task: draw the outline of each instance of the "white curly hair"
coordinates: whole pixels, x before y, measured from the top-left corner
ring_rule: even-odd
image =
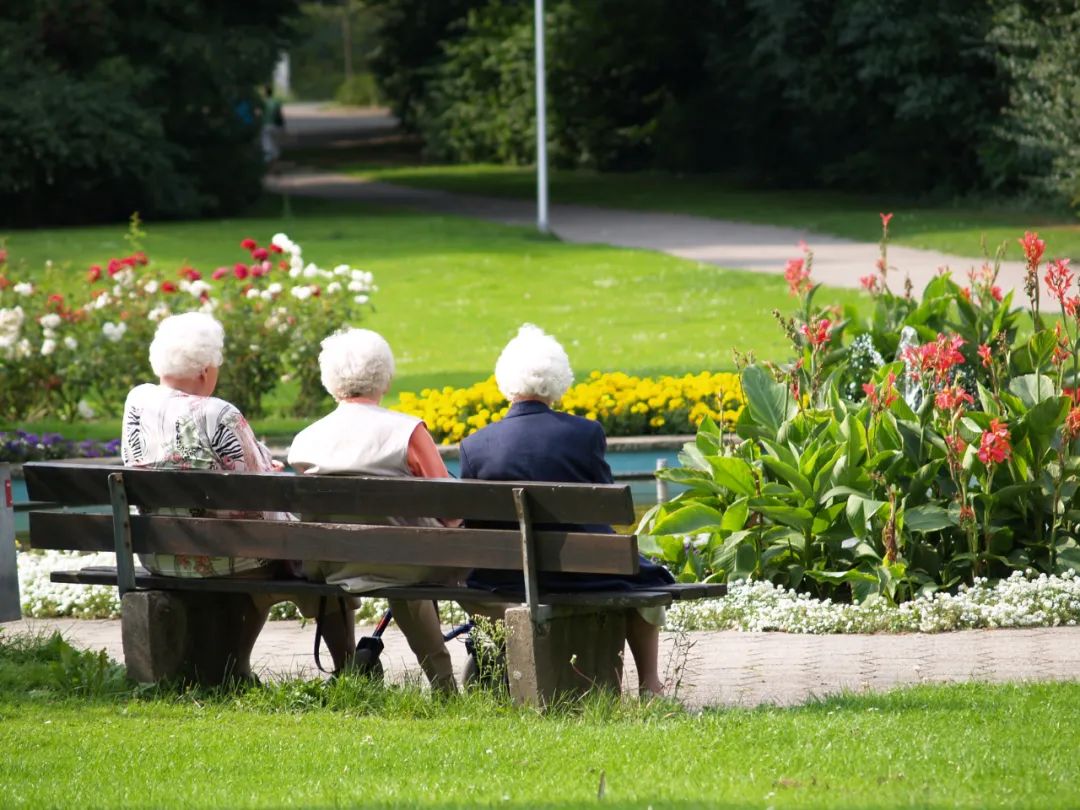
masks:
[[[548,335],[535,325],[525,324],[503,350],[496,363],[495,375],[498,388],[508,400],[534,398],[552,402],[561,398],[573,381],[573,373],[566,352],[554,337]]]
[[[222,363],[225,334],[222,324],[211,315],[200,312],[189,312],[167,317],[160,321],[149,349],[149,360],[154,373],[159,377],[172,377],[182,379],[197,378],[207,367],[220,367]]]
[[[390,346],[380,334],[366,329],[350,328],[333,334],[322,341],[319,361],[322,385],[337,401],[353,397],[364,397],[377,398],[387,391],[395,371],[394,359]]]

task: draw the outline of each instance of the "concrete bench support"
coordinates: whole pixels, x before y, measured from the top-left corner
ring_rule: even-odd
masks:
[[[140,683],[152,683],[164,680],[180,680],[208,686],[220,685],[230,680],[251,677],[250,654],[265,619],[248,594],[169,591],[128,591],[122,598],[122,640],[128,676]]]
[[[596,690],[611,690],[617,695],[621,688],[626,627],[625,610],[556,609],[540,623],[534,623],[527,606],[506,609],[507,661],[510,692],[515,702],[538,707],[547,706],[561,699],[577,697]]]

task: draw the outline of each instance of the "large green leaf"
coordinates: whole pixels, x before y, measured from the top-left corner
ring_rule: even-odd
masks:
[[[771,473],[799,491],[807,499],[813,499],[813,487],[807,478],[797,469],[773,457],[763,456],[761,460],[764,465]]]
[[[1029,410],[1039,402],[1055,396],[1055,387],[1052,379],[1047,374],[1027,374],[1012,378],[1009,384],[1009,390],[1017,396]]]
[[[691,503],[660,518],[652,528],[651,533],[655,535],[684,534],[708,531],[719,531],[723,520],[723,514],[719,511],[700,503]]]
[[[725,456],[710,456],[706,458],[712,469],[713,478],[716,483],[740,495],[749,496],[754,495],[756,491],[753,470],[747,462],[740,458]]]
[[[956,525],[946,508],[932,504],[925,504],[906,509],[904,513],[904,524],[910,531],[921,532],[939,531]]]
[[[797,411],[797,406],[792,395],[785,385],[775,382],[767,370],[757,365],[750,365],[742,373],[742,390],[747,402],[748,409],[754,421],[763,428],[773,431],[774,435],[786,421],[793,417]]]

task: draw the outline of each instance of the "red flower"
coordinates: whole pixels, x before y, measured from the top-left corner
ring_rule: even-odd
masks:
[[[289,268],[289,262],[283,259],[278,261],[278,265],[280,269],[285,270]]]
[[[1064,305],[1066,295],[1075,275],[1068,270],[1070,259],[1064,259],[1050,260],[1044,280],[1050,292]]]
[[[893,213],[880,213],[879,215],[881,219],[883,229],[887,230],[890,222],[893,217]]]
[[[230,273],[230,268],[224,266],[216,268],[211,275],[211,278],[216,281],[220,280],[226,276]]]
[[[961,295],[968,301],[971,302],[971,291],[970,287],[963,287],[960,291]]]
[[[1063,303],[1066,314],[1071,317],[1076,317],[1080,308],[1080,296],[1072,296],[1064,301]]]
[[[862,384],[862,388],[867,398],[871,403],[875,407],[879,405],[879,396],[876,388],[874,384],[870,382]]]
[[[1066,418],[1063,433],[1067,441],[1071,441],[1080,436],[1080,407],[1073,407],[1068,414]]]
[[[201,280],[201,273],[194,268],[186,266],[181,269],[179,275],[183,278],[185,278],[190,281]]]
[[[63,308],[64,297],[60,294],[53,294],[48,296],[46,305],[54,307],[59,310]]]
[[[0,274],[0,290],[6,289],[7,287],[11,286],[11,282],[4,276]]]
[[[110,277],[114,276],[119,272],[124,269],[124,263],[120,260],[113,258],[108,262],[107,269],[108,274]]]
[[[240,244],[241,247],[247,250],[254,250],[257,246],[257,242],[253,239],[249,237],[242,240]]]
[[[935,397],[935,406],[940,410],[950,412],[961,410],[965,402],[973,405],[974,401],[971,395],[962,388],[958,386],[945,387],[937,393]]]
[[[102,269],[100,265],[92,265],[87,272],[87,279],[89,283],[93,283],[99,280],[102,276]]]
[[[1000,464],[1009,458],[1011,454],[1010,436],[1007,424],[997,419],[992,419],[989,428],[983,432],[978,453],[979,460],[986,464]]]
[[[160,288],[162,292],[167,293],[174,293],[178,291],[178,286],[174,282],[166,281],[162,283]]]
[[[999,302],[999,303],[1003,301],[1003,293],[1001,287],[996,285],[992,285],[990,290],[991,294],[995,301]]]
[[[883,406],[887,408],[891,406],[898,398],[898,393],[895,387],[896,374],[890,371],[879,389],[875,387],[872,383],[865,383],[862,387],[868,399],[875,410]]]
[[[831,322],[827,319],[820,319],[811,326],[806,324],[801,326],[801,331],[811,345],[815,350],[829,341],[830,336]]]
[[[251,265],[250,269],[252,277],[261,277],[267,274],[269,270],[269,263],[264,261],[256,264]]]
[[[805,269],[805,260],[801,258],[788,260],[785,272],[785,279],[789,286],[790,295],[797,296],[807,291],[811,285],[809,277],[809,271]]]
[[[275,244],[271,243],[269,247],[270,252],[275,253],[282,253],[282,248]]]
[[[905,350],[903,358],[914,370],[917,375],[921,376],[928,373],[933,372],[935,378],[938,382],[945,380],[951,368],[964,362],[964,358],[958,349],[966,342],[959,336],[948,337],[940,333],[934,342],[915,347],[910,347]]]
[[[132,257],[137,264],[142,265],[147,265],[149,260],[145,252],[139,251],[132,255]]]
[[[1023,249],[1027,263],[1029,268],[1037,269],[1045,250],[1045,242],[1038,238],[1037,232],[1025,232],[1024,237],[1018,240]]]
[[[233,269],[233,274],[238,280],[242,280],[248,277],[249,271],[248,266],[242,263],[237,263]]]
[[[252,252],[252,256],[255,260],[260,261],[265,260],[269,255],[267,249],[260,247],[256,247]]]
[[[873,275],[868,275],[860,277],[860,283],[863,288],[872,294],[878,292],[878,277]]]
[[[989,368],[992,363],[992,354],[989,346],[985,344],[981,344],[978,348],[977,352],[982,361],[983,366]]]

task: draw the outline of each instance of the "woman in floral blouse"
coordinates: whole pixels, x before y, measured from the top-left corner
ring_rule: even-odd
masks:
[[[230,403],[212,396],[223,359],[224,329],[218,321],[208,314],[192,312],[165,318],[160,322],[149,351],[150,364],[160,383],[138,385],[128,395],[124,408],[121,453],[124,466],[160,469],[197,469],[259,472],[280,471],[283,465],[273,460],[267,448],[257,440],[242,413]],[[214,557],[191,555],[143,554],[139,560],[152,573],[180,577],[241,576],[257,578],[287,576],[282,563],[242,557]],[[337,611],[327,611],[323,631],[336,667],[346,665],[355,647],[351,615],[339,616]],[[253,593],[252,597],[264,621],[273,603],[292,600],[307,618],[318,614],[318,598]],[[272,520],[291,520],[289,513],[217,512],[222,517],[260,517]]]

